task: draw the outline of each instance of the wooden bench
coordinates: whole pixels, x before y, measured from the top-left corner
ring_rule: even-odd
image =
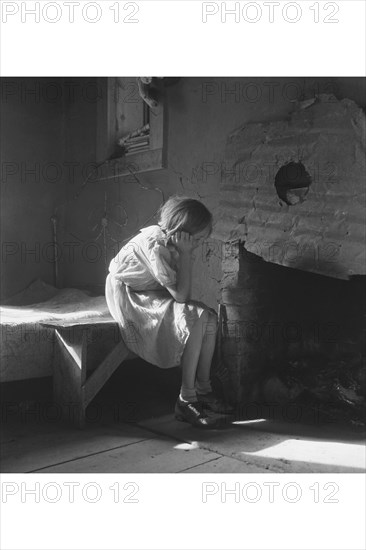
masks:
[[[114,372],[123,361],[138,357],[126,347],[120,335],[118,325],[113,318],[100,318],[96,317],[77,321],[54,321],[42,322],[41,325],[50,329],[54,329],[56,338],[53,378],[53,395],[54,401],[61,409],[63,418],[70,421],[80,428],[84,428],[86,407],[96,395]],[[88,377],[87,372],[90,363],[88,353],[93,334],[96,331],[100,332],[101,336],[110,336],[111,332],[119,335],[119,341],[113,340],[111,350]]]

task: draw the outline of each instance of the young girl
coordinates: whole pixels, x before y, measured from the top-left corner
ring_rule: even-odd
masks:
[[[119,324],[123,339],[130,350],[148,362],[162,368],[169,368],[182,365],[182,384],[175,408],[175,417],[199,427],[205,428],[214,427],[215,421],[205,411],[229,412],[225,404],[213,394],[210,381],[210,369],[216,341],[217,317],[215,311],[200,302],[191,299],[191,287],[192,253],[212,232],[212,215],[201,202],[187,197],[173,196],[161,207],[158,224],[143,229],[122,248],[110,264],[106,284],[106,300],[112,316]]]

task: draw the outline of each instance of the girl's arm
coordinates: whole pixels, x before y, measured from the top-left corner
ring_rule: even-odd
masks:
[[[167,289],[176,301],[183,303],[187,301],[190,298],[191,286],[192,256],[193,242],[192,237],[189,233],[183,232],[178,232],[172,236],[172,241],[178,250],[179,254],[177,274],[177,281],[175,287],[167,287]]]

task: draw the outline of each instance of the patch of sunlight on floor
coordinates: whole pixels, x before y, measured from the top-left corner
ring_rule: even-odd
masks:
[[[257,419],[241,421],[233,421],[232,424],[237,425],[256,424],[254,423],[266,422],[267,419],[263,419],[265,418],[261,419]]]
[[[301,461],[303,462],[328,464],[332,465],[356,467],[365,469],[366,459],[365,444],[344,443],[328,441],[316,441],[296,439],[288,439],[275,445],[253,452],[240,452],[244,455],[258,456],[268,458],[278,458]]]
[[[188,451],[188,450],[192,450],[199,449],[199,446],[197,442],[195,441],[194,441],[190,443],[186,443],[176,444],[178,445],[174,446],[174,449]]]

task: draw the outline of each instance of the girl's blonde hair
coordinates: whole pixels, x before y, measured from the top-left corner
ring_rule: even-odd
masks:
[[[168,199],[159,211],[159,224],[165,231],[167,236],[171,236],[177,231],[184,231],[193,235],[208,228],[210,234],[212,230],[212,215],[208,209],[199,201],[188,197],[175,195]]]

